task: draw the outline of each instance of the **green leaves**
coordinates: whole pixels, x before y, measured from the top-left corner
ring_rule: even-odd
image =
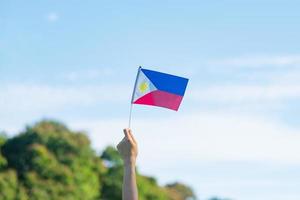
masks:
[[[115,148],[110,146],[105,149],[100,157],[96,155],[90,145],[90,141],[84,133],[71,131],[64,125],[58,122],[46,120],[29,127],[22,133],[12,138],[7,139],[5,135],[0,135],[0,200],[7,200],[95,200],[122,200],[123,163],[121,157]],[[185,200],[185,198],[194,196],[192,192],[188,187],[181,184],[169,185],[166,187],[159,186],[155,178],[141,175],[137,172],[137,178],[140,200]],[[176,192],[177,197],[173,198]]]
[[[11,170],[7,170],[9,171],[1,172],[0,175],[0,199],[5,200],[12,200],[16,198],[17,184],[17,177],[15,171]]]
[[[100,179],[103,167],[101,161],[90,147],[90,143],[87,137],[82,133],[74,132],[70,131],[67,127],[57,122],[49,121],[43,121],[31,127],[27,127],[26,131],[15,137],[7,140],[3,147],[3,153],[8,162],[8,167],[15,170],[19,176],[18,181],[25,185],[27,194],[32,199],[41,199],[45,200],[50,199],[57,200],[61,199],[80,200],[84,197],[84,199],[91,200],[97,199],[100,195],[101,179]]]
[[[174,183],[166,185],[166,189],[168,193],[172,200],[189,199],[191,200],[196,199],[196,198],[192,189],[186,185],[182,184],[183,183],[174,182]]]

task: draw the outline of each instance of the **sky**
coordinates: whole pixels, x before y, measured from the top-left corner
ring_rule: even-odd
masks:
[[[29,0],[23,1],[0,1],[0,129],[12,136],[23,130],[26,125],[31,125],[42,119],[55,119],[67,124],[72,129],[86,131],[91,140],[93,146],[99,153],[107,144],[116,145],[123,137],[122,129],[127,126],[132,90],[138,66],[186,77],[190,79],[184,99],[178,112],[160,108],[137,105],[133,106],[132,128],[139,144],[138,168],[142,173],[156,177],[160,184],[176,181],[180,181],[192,186],[200,200],[204,200],[212,196],[226,197],[235,200],[300,200],[300,124],[300,53],[299,48],[300,22],[299,1],[285,0],[203,1],[179,0],[109,1],[105,0],[69,1],[50,0],[38,1]]]

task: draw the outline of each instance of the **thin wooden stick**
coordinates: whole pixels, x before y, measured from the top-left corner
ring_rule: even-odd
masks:
[[[132,114],[133,105],[134,95],[138,79],[141,68],[141,65],[138,69],[138,70],[136,78],[134,85],[132,96],[130,104],[131,104],[130,107],[129,120],[128,124],[128,128],[132,127],[131,126],[131,122]]]
[[[131,102],[130,109],[129,117],[128,128],[132,127],[131,126],[131,124],[132,112],[133,104]]]

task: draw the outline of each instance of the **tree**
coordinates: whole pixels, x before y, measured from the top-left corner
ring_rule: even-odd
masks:
[[[7,139],[7,137],[5,133],[4,132],[0,132],[0,170],[5,168],[7,165],[7,159],[6,161],[5,157],[3,157],[1,150],[2,147],[5,143]]]
[[[96,200],[122,200],[123,163],[119,154],[115,148],[110,146],[105,149],[100,157],[95,153],[91,147],[90,142],[85,133],[72,131],[64,125],[55,121],[44,120],[26,128],[25,131],[11,138],[7,138],[4,134],[0,134],[0,200],[7,200]],[[185,200],[186,197],[194,196],[190,188],[180,183],[170,184],[165,187],[160,186],[154,177],[145,176],[140,174],[137,169],[137,180],[140,200]]]
[[[101,161],[90,147],[90,143],[87,137],[82,132],[72,132],[64,125],[54,121],[42,121],[31,127],[27,127],[26,131],[15,137],[7,140],[2,149],[3,154],[7,160],[8,167],[16,170],[20,182],[25,186],[27,193],[31,200],[66,199],[79,200],[83,198],[89,200],[93,200],[100,197],[99,187],[101,189],[101,182],[100,178],[104,167]]]
[[[166,185],[166,190],[167,190],[169,195],[171,198],[171,200],[187,200],[187,199],[191,200],[196,199],[196,197],[192,189],[188,186],[178,182],[174,182],[174,183]]]

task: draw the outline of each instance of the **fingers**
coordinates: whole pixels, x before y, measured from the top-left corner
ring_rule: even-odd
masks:
[[[127,129],[129,128],[123,130],[126,138],[127,139],[131,142],[130,143],[136,144],[134,143],[136,143],[135,138],[134,138],[132,133],[131,130],[132,129]]]
[[[123,143],[127,141],[126,137],[125,137],[117,144],[116,148],[117,147],[118,150],[122,144]]]
[[[129,133],[129,129],[123,129],[125,136],[126,139],[131,143],[133,143],[133,141]]]
[[[118,143],[120,144],[127,141],[127,138],[126,137],[122,137],[124,138]]]
[[[124,134],[126,139],[130,140],[129,139],[129,133],[128,129],[123,129]]]
[[[129,134],[135,144],[137,143],[132,133],[131,129],[129,129]]]

